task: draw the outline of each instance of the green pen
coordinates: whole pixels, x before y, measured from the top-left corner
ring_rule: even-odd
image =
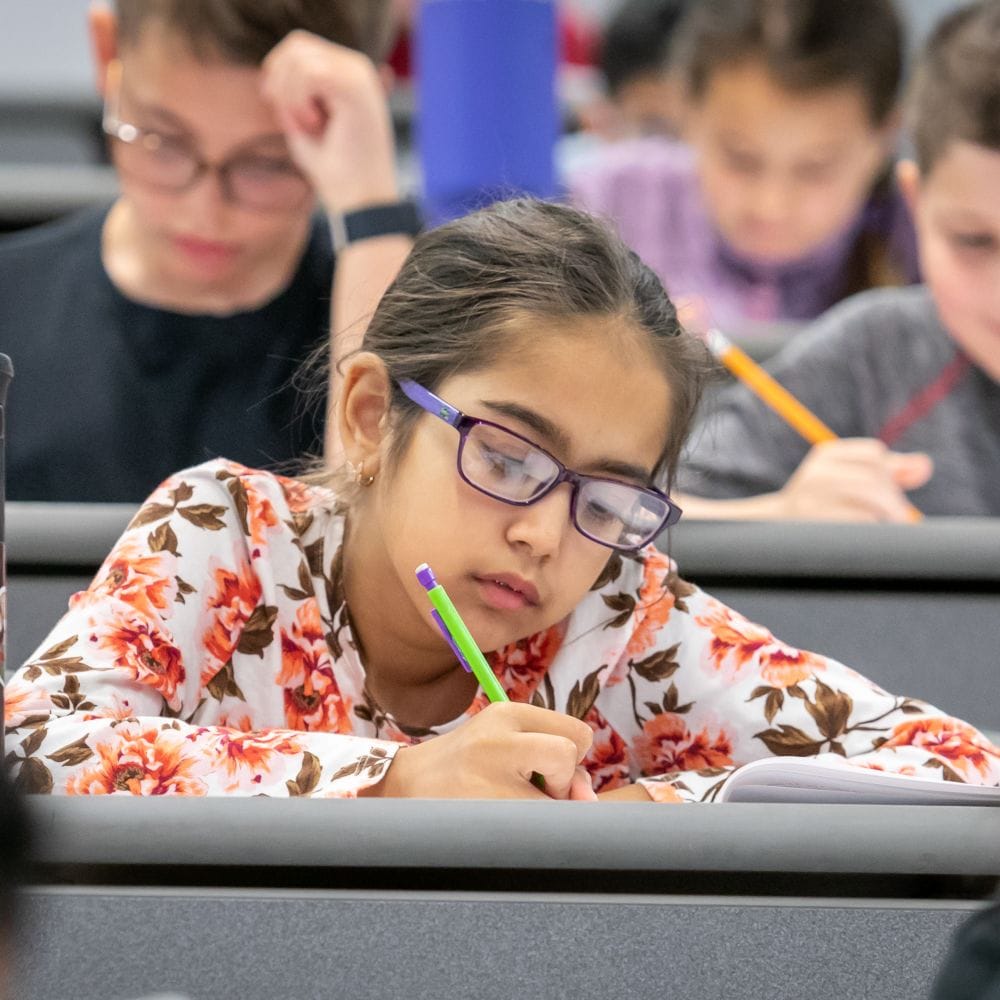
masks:
[[[431,614],[464,669],[473,673],[491,702],[510,701],[444,588],[437,582],[429,565],[425,563],[416,568],[417,579],[425,589],[434,609]]]
[[[418,580],[424,588],[433,606],[431,615],[457,658],[465,670],[473,673],[491,703],[510,701],[443,586],[438,584],[428,563],[423,563],[415,570]],[[530,781],[538,788],[544,791],[545,785],[544,775],[533,771]]]

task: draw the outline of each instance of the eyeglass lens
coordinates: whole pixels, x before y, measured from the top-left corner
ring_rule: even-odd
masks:
[[[116,163],[122,171],[150,184],[172,190],[180,190],[193,183],[204,168],[199,156],[184,141],[153,133],[144,133],[131,142],[126,141],[116,144]],[[308,184],[290,161],[279,157],[268,157],[258,154],[243,156],[229,161],[221,167],[228,190],[236,201],[261,207],[289,206],[301,201],[308,190]]]

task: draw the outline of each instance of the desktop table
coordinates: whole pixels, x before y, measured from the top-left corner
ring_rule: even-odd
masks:
[[[120,999],[169,990],[192,998],[351,997],[605,997],[628,996],[743,998],[916,998],[924,995],[954,930],[993,888],[1000,870],[1000,808],[789,805],[661,805],[475,801],[63,798],[37,797],[30,802],[41,845],[28,907],[22,998]]]

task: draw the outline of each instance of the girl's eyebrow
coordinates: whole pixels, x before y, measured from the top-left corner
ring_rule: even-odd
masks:
[[[480,400],[481,405],[503,416],[510,417],[531,428],[544,438],[548,444],[564,454],[570,452],[570,443],[568,435],[548,419],[534,411],[514,402],[491,400]],[[593,469],[618,478],[631,479],[644,484],[651,482],[652,472],[640,466],[614,459],[601,459],[589,464]]]

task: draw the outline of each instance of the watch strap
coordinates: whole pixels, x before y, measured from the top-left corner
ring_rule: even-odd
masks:
[[[384,235],[402,235],[415,236],[421,231],[422,223],[416,204],[410,199],[396,202],[370,206],[330,217],[330,229],[334,251],[338,252],[351,243]]]

